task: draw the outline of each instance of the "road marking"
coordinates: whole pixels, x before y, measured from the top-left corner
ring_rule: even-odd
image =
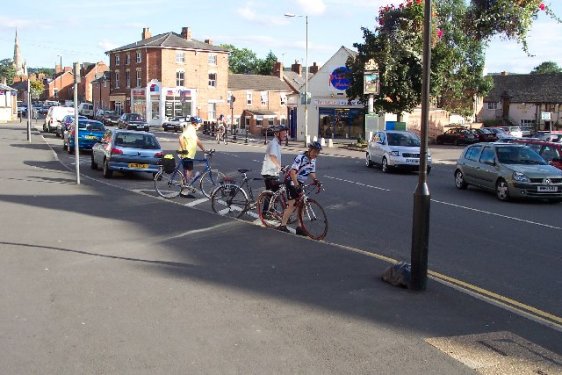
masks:
[[[208,201],[208,198],[204,197],[204,198],[197,199],[191,202],[184,204],[184,206],[189,207],[193,207]]]
[[[457,208],[459,208],[485,214],[488,215],[495,216],[511,220],[525,223],[544,227],[557,230],[562,230],[562,227],[552,226],[554,225],[545,224],[524,219],[509,216],[505,215],[484,210],[477,209],[469,207],[432,199],[433,202]]]
[[[429,278],[439,283],[455,289],[462,293],[470,295],[476,298],[512,312],[541,324],[562,332],[562,317],[557,316],[520,302],[457,279],[442,274],[434,271],[428,270]],[[341,249],[381,260],[388,263],[395,264],[400,261],[380,254],[359,249],[351,246],[325,241],[325,242]]]
[[[371,185],[362,183],[361,182],[353,181],[348,180],[337,177],[325,175],[323,177],[330,179],[339,181],[347,183],[356,184],[356,185],[365,187],[378,190],[390,192],[392,190],[384,188]]]

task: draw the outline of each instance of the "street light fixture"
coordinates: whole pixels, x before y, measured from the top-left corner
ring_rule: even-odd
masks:
[[[298,15],[291,13],[285,13],[284,16],[289,18],[300,17],[305,17],[305,93],[304,98],[305,112],[304,117],[305,127],[304,125],[305,133],[304,142],[307,147],[308,127],[308,69],[309,71],[308,64],[308,15]]]

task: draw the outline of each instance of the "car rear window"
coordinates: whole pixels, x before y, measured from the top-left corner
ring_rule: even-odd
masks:
[[[137,148],[150,149],[160,149],[160,145],[154,136],[147,134],[125,133],[116,134],[115,143],[116,146]]]

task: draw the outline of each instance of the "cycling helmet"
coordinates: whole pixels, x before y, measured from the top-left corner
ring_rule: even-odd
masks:
[[[322,147],[320,143],[316,141],[309,144],[308,143],[308,148],[311,149],[315,149],[319,151],[323,150],[322,149]]]
[[[284,131],[288,131],[288,127],[284,125],[278,125],[273,128],[273,132],[280,132],[286,130]]]

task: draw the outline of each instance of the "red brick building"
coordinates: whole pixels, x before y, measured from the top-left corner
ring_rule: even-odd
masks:
[[[111,85],[110,77],[110,73],[111,72],[107,71],[99,77],[91,82],[92,90],[92,102],[94,106],[94,114],[97,109],[102,109],[106,110],[110,109],[110,103],[109,99],[110,93],[110,83]]]
[[[160,125],[165,117],[176,115],[187,115],[198,116],[206,120],[216,120],[222,107],[227,106],[228,65],[228,51],[213,45],[211,40],[200,41],[193,39],[190,27],[183,27],[180,34],[169,32],[153,36],[148,28],[143,29],[141,40],[106,52],[110,60],[111,83],[109,96],[110,108],[120,112],[128,112],[132,110],[139,112],[153,125]]]

